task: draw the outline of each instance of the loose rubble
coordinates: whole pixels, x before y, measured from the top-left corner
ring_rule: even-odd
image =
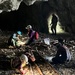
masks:
[[[65,44],[69,47],[72,57],[72,60],[69,62],[65,62],[65,64],[53,65],[54,68],[58,71],[60,75],[75,75],[75,65],[74,67],[75,63],[75,50],[74,52],[75,48],[75,40],[73,39],[71,39],[71,37],[67,35],[63,37],[63,35],[62,37],[65,39],[63,40],[67,39],[66,40]],[[16,56],[17,54],[26,51],[24,50],[28,48],[29,47],[25,47],[18,49],[8,49],[7,46],[7,41],[10,35],[10,34],[3,32],[6,34],[2,35],[0,33],[0,54],[3,54],[8,55],[6,56],[10,58]],[[42,43],[37,44],[39,43],[37,43],[30,48],[30,49],[35,50],[38,52],[40,52],[38,53],[42,56],[54,56],[56,53],[56,51],[54,47],[49,45],[47,45],[42,42]],[[50,38],[50,41],[57,40],[57,38],[61,36],[61,35],[57,35],[59,36],[55,35],[57,36],[52,35],[48,34],[48,35],[40,33],[40,35],[42,38],[46,38],[46,37]],[[9,70],[5,71],[7,70],[3,71],[5,70],[0,70],[0,75],[11,75],[11,72],[13,75],[14,71],[13,70]],[[44,70],[46,69],[44,68],[43,68]],[[17,75],[16,73],[15,75]]]

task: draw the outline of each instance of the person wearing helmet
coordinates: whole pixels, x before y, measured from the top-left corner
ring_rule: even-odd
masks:
[[[32,27],[33,26],[29,25],[25,28],[29,30],[30,29],[32,29]]]
[[[28,34],[27,34],[28,36],[28,40],[26,44],[26,45],[30,45],[33,41],[34,43],[36,39],[35,40],[35,35],[36,31],[33,30],[31,25],[29,25],[25,28],[28,30]]]
[[[22,36],[22,32],[21,31],[17,31],[17,32],[12,34],[8,40],[8,44],[9,48],[20,47],[22,43],[20,37]]]
[[[17,31],[17,34],[20,36],[22,36],[22,32],[21,31]]]
[[[23,53],[20,57],[20,59],[22,63],[25,62],[25,65],[28,64],[28,57],[24,54]],[[23,67],[23,65],[20,66]]]
[[[19,57],[19,59],[20,61],[16,63],[20,63],[19,62],[21,63],[16,67],[16,72],[20,73],[21,75],[25,75],[28,71],[28,66],[29,64],[27,55],[23,54]],[[18,59],[17,58],[17,60],[18,60]],[[29,73],[29,75],[30,75],[30,74]]]
[[[21,74],[25,74],[27,72],[27,68],[24,69],[24,66],[25,68],[28,63],[28,57],[24,54],[23,53],[20,57],[21,63],[20,68],[20,72]]]

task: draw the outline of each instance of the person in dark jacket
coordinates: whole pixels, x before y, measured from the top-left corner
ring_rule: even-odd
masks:
[[[64,63],[67,59],[67,55],[66,50],[61,44],[57,43],[55,44],[54,44],[57,48],[57,52],[54,58],[52,58],[52,62],[53,64]]]
[[[47,57],[49,56],[43,57],[52,64],[62,64],[71,60],[71,54],[68,47],[65,45],[62,38],[59,38],[58,41],[53,42],[53,45],[57,47],[56,48],[57,52],[55,56],[53,56]]]

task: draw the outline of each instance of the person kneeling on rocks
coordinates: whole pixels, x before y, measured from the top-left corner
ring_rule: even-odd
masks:
[[[25,42],[22,42],[20,38],[21,36],[22,38],[22,32],[21,31],[17,31],[17,33],[13,33],[8,40],[8,44],[9,48],[14,48],[18,47],[18,48],[25,44]]]
[[[14,59],[13,58],[12,64],[12,68],[15,68],[16,72],[17,73],[23,75],[25,75],[28,71],[28,66],[29,62],[28,61],[28,57],[24,54],[21,55],[21,56]]]
[[[62,43],[58,40],[60,43],[54,43],[54,47],[55,45],[57,49],[57,52],[55,56],[53,57],[46,57],[45,59],[49,61],[50,63],[55,64],[62,64],[66,62],[64,61],[70,61],[71,59],[71,55],[69,51],[69,50],[65,45],[61,44]]]
[[[29,45],[33,43],[35,43],[36,40],[38,40],[39,36],[38,32],[37,32],[33,30],[31,25],[28,25],[26,28],[28,32],[27,35],[28,35],[28,39],[26,44],[24,45]]]
[[[28,70],[28,68],[26,67],[28,63],[28,57],[25,55],[23,54],[20,56],[21,64],[19,69],[20,73],[24,75]]]
[[[14,63],[14,65],[17,65],[15,67],[16,68],[16,72],[20,73],[22,75],[28,74],[28,75],[33,75],[32,72],[29,72],[30,69],[29,67],[30,67],[29,58],[32,62],[35,62],[35,58],[30,53],[27,52],[26,54],[23,54],[17,59],[14,62],[18,60],[20,60],[17,63]],[[20,59],[19,59],[20,58]]]

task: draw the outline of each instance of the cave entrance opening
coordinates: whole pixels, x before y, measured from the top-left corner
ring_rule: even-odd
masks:
[[[58,20],[56,27],[56,33],[58,34],[65,33],[65,26],[62,26],[60,22]],[[51,35],[52,33],[51,28],[51,24],[50,26],[52,19],[52,14],[50,14],[47,20],[48,24],[48,30]]]

